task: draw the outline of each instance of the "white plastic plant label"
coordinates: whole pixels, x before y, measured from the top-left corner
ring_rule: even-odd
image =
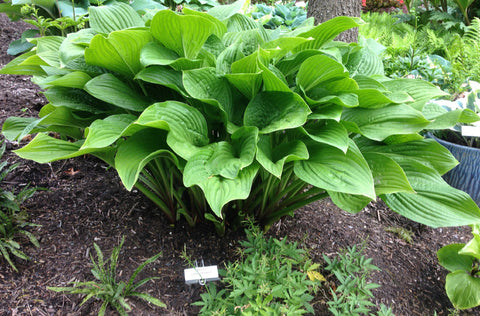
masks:
[[[461,132],[462,136],[476,137],[480,137],[480,126],[462,126]]]
[[[214,266],[198,267],[186,269],[184,270],[185,282],[187,284],[191,284],[198,283],[203,285],[207,282],[219,280],[218,268],[215,264]]]

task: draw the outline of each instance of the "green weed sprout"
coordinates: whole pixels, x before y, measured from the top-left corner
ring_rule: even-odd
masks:
[[[82,305],[92,298],[96,298],[103,301],[98,313],[99,316],[103,316],[109,304],[114,307],[121,316],[127,315],[127,311],[132,309],[125,300],[126,297],[137,297],[162,308],[167,306],[158,299],[145,293],[138,292],[137,289],[149,281],[158,278],[154,277],[147,278],[135,283],[134,281],[137,275],[143,270],[146,265],[151,263],[158,259],[162,254],[161,252],[148,259],[137,268],[132,275],[127,284],[123,281],[117,281],[116,276],[117,263],[121,248],[124,242],[123,236],[120,244],[112,250],[109,260],[105,261],[102,251],[96,243],[93,244],[97,255],[97,261],[91,256],[93,267],[91,271],[97,281],[77,282],[72,282],[74,287],[46,287],[50,290],[57,292],[67,292],[71,294],[83,294],[85,297],[80,305]]]

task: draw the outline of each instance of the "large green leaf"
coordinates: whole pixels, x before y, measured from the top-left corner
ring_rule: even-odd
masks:
[[[106,6],[89,6],[89,22],[92,29],[99,33],[107,34],[116,31],[134,27],[140,27],[145,25],[144,21],[138,14],[129,4],[121,2],[117,2]]]
[[[161,44],[177,53],[180,57],[185,57],[189,59],[194,59],[210,35],[218,31],[217,26],[211,21],[205,17],[194,15],[187,15],[181,16],[169,10],[162,10],[155,15],[151,22],[151,33]]]
[[[142,50],[140,56],[142,65],[146,66],[155,65],[168,65],[176,70],[186,70],[198,68],[202,66],[203,62],[202,60],[194,60],[181,57],[176,53],[172,50],[165,47],[157,43],[152,42],[147,44]]]
[[[85,130],[86,137],[85,141],[81,148],[81,149],[92,148],[102,148],[108,146],[112,144],[118,139],[123,136],[129,136],[125,134],[125,133],[130,126],[132,122],[136,119],[136,116],[127,114],[110,115],[104,119],[95,121]]]
[[[215,6],[210,9],[209,8],[208,14],[222,21],[224,21],[228,19],[235,14],[239,12],[243,12],[248,9],[248,7],[250,3],[250,1],[246,0],[239,0],[230,4],[224,5],[219,5]]]
[[[46,62],[36,56],[36,51],[31,51],[17,57],[10,62],[4,67],[0,70],[0,74],[30,75],[45,75],[46,73],[41,66],[48,65]]]
[[[63,87],[53,87],[44,92],[44,94],[50,103],[55,106],[58,107],[64,106],[71,109],[85,112],[89,112],[95,114],[104,112],[111,109],[113,107],[93,97],[83,90],[79,89],[75,89]]]
[[[356,195],[344,193],[340,192],[328,191],[328,193],[333,203],[340,208],[351,213],[357,213],[364,209],[372,200],[372,198],[361,195]]]
[[[458,163],[448,150],[432,139],[422,139],[420,140],[412,141],[394,144],[386,146],[376,146],[368,148],[361,148],[362,152],[382,153],[387,155],[393,159],[401,162],[405,159],[409,159],[420,162],[433,168],[442,175],[455,167]]]
[[[455,308],[463,309],[472,308],[480,305],[480,279],[476,277],[469,274],[468,272],[459,270],[455,272],[449,273],[446,278],[446,291],[449,298]]]
[[[381,83],[390,91],[404,91],[408,93],[416,102],[410,103],[410,106],[417,110],[421,111],[426,103],[428,101],[434,98],[444,96],[448,94],[432,84],[424,80],[408,79],[397,79],[384,81]]]
[[[185,15],[191,15],[200,16],[207,19],[215,25],[213,32],[214,36],[215,35],[219,38],[221,38],[226,31],[227,33],[227,29],[226,25],[216,18],[211,14],[197,11],[184,7],[182,11]]]
[[[161,129],[169,131],[167,138],[167,143],[177,155],[187,160],[201,147],[207,145],[209,141],[208,137],[207,122],[201,113],[194,108],[186,104],[175,101],[168,101],[161,103],[156,103],[147,108],[139,117],[135,124]]]
[[[249,99],[253,99],[260,89],[262,84],[262,76],[261,72],[257,73],[242,73],[226,74],[225,76],[232,85],[236,87],[239,91]]]
[[[216,143],[212,145],[213,153],[207,164],[213,175],[219,175],[225,178],[233,179],[237,177],[240,170],[252,164],[254,159],[258,140],[258,129],[254,127],[241,127],[234,132],[231,136],[231,143],[225,142]]]
[[[269,133],[280,130],[298,127],[303,125],[306,121],[308,116],[311,112],[307,105],[299,95],[289,92],[272,92],[267,91],[258,93],[255,97],[247,106],[244,116],[244,124],[248,126],[254,126],[258,127],[261,133]]]
[[[297,36],[307,38],[313,38],[313,40],[303,44],[297,46],[296,51],[300,51],[308,49],[317,49],[321,48],[324,44],[332,40],[345,30],[359,26],[358,22],[361,20],[349,17],[341,16],[327,21],[322,23],[314,28],[306,32],[302,33]]]
[[[478,234],[474,234],[474,236],[459,252],[460,255],[467,255],[473,257],[477,259],[480,259],[480,237]]]
[[[185,94],[185,89],[183,85],[182,77],[182,73],[179,71],[177,71],[160,66],[152,66],[145,69],[138,73],[135,79],[140,79],[144,81],[167,87],[176,91],[182,94]]]
[[[232,101],[232,95],[228,81],[224,78],[216,75],[216,70],[213,68],[202,68],[186,71],[184,71],[183,78],[183,84],[186,90],[191,97],[216,106],[226,112],[229,118],[231,118],[233,114]]]
[[[83,89],[85,84],[90,80],[93,79],[87,73],[79,71],[74,71],[54,80],[48,82],[49,85],[65,87],[80,89]]]
[[[97,35],[91,40],[90,45],[85,51],[85,59],[88,64],[102,67],[117,73],[131,77],[135,76],[143,67],[140,62],[140,53],[143,47],[148,43],[152,41],[152,36],[148,30],[140,29],[126,29],[128,30],[115,31],[109,34],[107,38],[102,35]]]
[[[301,128],[303,132],[309,136],[312,139],[318,142],[327,144],[338,148],[344,152],[346,152],[348,148],[349,144],[349,139],[347,130],[345,129],[343,125],[334,120],[323,120],[310,123]]]
[[[314,186],[330,191],[340,192],[357,195],[362,195],[372,199],[376,197],[374,187],[374,179],[367,163],[358,149],[354,142],[350,140],[349,144],[349,148],[346,153],[335,147],[325,144],[312,142],[307,144],[308,150],[310,156],[308,160],[296,161],[294,167],[295,174],[301,179]]]
[[[32,160],[39,163],[45,163],[80,156],[94,151],[89,149],[85,150],[80,150],[81,143],[74,143],[50,137],[44,134],[38,134],[29,144],[15,151],[16,154],[22,158]]]
[[[130,87],[126,83],[110,73],[104,74],[94,78],[87,83],[84,88],[89,94],[103,101],[123,109],[139,112],[143,111],[146,107],[150,105],[150,101],[146,97]]]
[[[383,63],[380,57],[370,49],[366,47],[362,47],[361,49],[352,54],[348,55],[348,61],[346,67],[353,77],[358,74],[369,76],[367,75],[384,75],[384,70]]]
[[[404,104],[394,105],[381,108],[347,108],[343,110],[342,118],[347,128],[354,132],[360,133],[366,137],[375,140],[381,141],[389,136],[393,135],[410,134],[418,132],[425,128],[430,122],[423,117],[422,113]]]
[[[344,66],[328,56],[322,55],[315,55],[305,60],[301,65],[296,78],[297,80],[297,84],[306,92],[307,92],[318,86],[335,81],[343,80],[349,76],[344,67]],[[338,91],[330,91],[332,92],[337,92]]]
[[[374,179],[376,195],[386,194],[400,192],[415,192],[411,186],[403,169],[391,158],[384,154],[370,153],[363,153],[364,156],[372,172]]]
[[[396,193],[380,196],[392,210],[414,221],[433,227],[461,226],[480,222],[480,210],[468,194],[464,192],[451,187],[443,180],[438,172],[431,168],[413,159],[406,159],[402,161],[397,158],[396,160],[405,172],[410,183],[416,193]]]
[[[468,271],[472,269],[474,261],[474,257],[467,255],[462,255],[458,252],[466,245],[462,243],[457,243],[455,244],[450,244],[445,246],[438,250],[437,255],[439,262],[439,264],[451,272],[458,271],[456,270]]]
[[[211,175],[204,162],[208,160],[213,153],[213,148],[208,148],[198,152],[188,160],[184,170],[183,179],[185,187],[190,187],[197,184],[203,191],[207,201],[213,211],[218,217],[223,218],[222,209],[224,205],[233,200],[245,199],[249,196],[253,182],[259,167],[257,164],[253,164],[241,170],[235,179],[230,179],[219,176]]]
[[[176,156],[170,151],[165,141],[166,136],[166,132],[162,130],[152,128],[139,131],[129,138],[119,146],[115,160],[115,167],[124,186],[129,190],[131,190],[137,181],[140,173],[148,162],[160,156],[167,156],[178,163]]]
[[[304,143],[298,140],[284,143],[278,145],[274,145],[270,136],[268,135],[262,135],[259,141],[256,156],[257,161],[261,164],[263,168],[278,178],[281,178],[284,168],[284,164],[291,161],[300,160],[305,160],[309,158],[308,150]]]

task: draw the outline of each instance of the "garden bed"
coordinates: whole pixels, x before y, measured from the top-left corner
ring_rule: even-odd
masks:
[[[189,305],[198,300],[204,289],[198,285],[185,285],[183,278],[183,269],[188,267],[181,255],[184,250],[193,259],[204,260],[206,265],[216,264],[222,267],[225,262],[236,260],[238,243],[244,236],[243,231],[227,232],[226,237],[219,237],[212,226],[207,223],[191,228],[182,220],[173,228],[147,199],[137,192],[127,192],[122,186],[115,170],[109,168],[101,161],[89,156],[42,165],[19,159],[10,150],[18,147],[10,143],[5,157],[12,163],[21,162],[19,166],[2,185],[19,188],[27,185],[45,188],[24,204],[30,215],[30,221],[42,226],[30,229],[40,241],[40,247],[36,248],[24,242],[21,249],[32,258],[28,261],[15,260],[19,273],[13,272],[5,260],[0,260],[0,315],[94,315],[100,306],[98,301],[91,301],[79,308],[81,297],[64,295],[47,290],[46,286],[64,286],[70,281],[82,281],[91,280],[89,255],[95,242],[108,254],[124,235],[126,239],[120,258],[119,271],[126,279],[141,262],[161,251],[163,256],[145,269],[139,277],[154,276],[159,278],[143,286],[143,290],[165,302],[168,309],[152,307],[141,301],[129,300],[133,308],[132,315],[194,315],[199,309]],[[374,273],[372,281],[382,286],[374,292],[377,304],[383,303],[391,307],[396,315],[444,315],[448,315],[451,305],[444,291],[445,270],[437,263],[436,252],[441,246],[456,242],[467,242],[470,237],[470,227],[433,229],[410,221],[393,213],[382,203],[370,204],[361,214],[353,215],[340,210],[327,200],[312,204],[298,211],[293,218],[285,218],[271,227],[268,235],[300,242],[309,252],[315,262],[322,263],[322,253],[333,257],[338,250],[367,240],[366,254],[382,270]],[[1,75],[0,80],[0,119],[2,123],[8,116],[34,115],[46,101],[27,77]],[[0,67],[13,58],[5,54],[9,41],[19,38],[26,25],[20,22],[11,23],[3,13],[0,17]],[[414,231],[413,242],[409,243],[386,230],[390,227],[401,227]],[[325,314],[328,289],[319,292],[313,303],[318,316]],[[479,314],[480,310],[476,309],[469,314]],[[327,275],[327,279],[334,281],[333,277]]]

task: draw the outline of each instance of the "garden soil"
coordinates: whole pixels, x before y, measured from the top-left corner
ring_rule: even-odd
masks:
[[[129,315],[197,315],[199,308],[191,306],[205,290],[201,285],[185,285],[183,271],[189,267],[182,257],[184,250],[190,258],[221,267],[227,262],[238,259],[237,247],[244,236],[243,231],[228,231],[225,237],[218,236],[212,225],[205,223],[191,229],[182,219],[176,226],[171,226],[149,201],[136,191],[128,192],[122,186],[115,170],[93,157],[88,156],[47,164],[39,164],[19,158],[10,151],[24,144],[9,144],[3,159],[20,165],[1,184],[3,189],[18,190],[27,186],[45,188],[24,204],[32,222],[40,226],[28,228],[41,241],[38,249],[20,238],[23,251],[30,257],[29,261],[14,259],[19,272],[12,271],[7,262],[0,257],[0,315],[96,315],[101,303],[93,299],[81,306],[82,297],[75,295],[66,295],[48,290],[46,286],[66,286],[70,281],[92,281],[90,254],[94,253],[93,242],[97,243],[107,256],[124,235],[126,239],[120,257],[118,272],[121,279],[127,279],[136,267],[148,258],[159,252],[164,254],[140,274],[139,278],[154,276],[158,278],[140,288],[166,303],[167,308],[153,307],[142,301],[129,299],[132,310]],[[448,315],[452,307],[444,291],[446,271],[437,262],[436,251],[446,244],[469,241],[470,227],[433,229],[410,221],[392,212],[380,202],[370,204],[360,214],[352,214],[339,210],[328,199],[307,206],[296,212],[294,218],[286,217],[272,226],[267,235],[299,242],[309,253],[313,261],[323,264],[323,254],[333,258],[341,249],[366,242],[365,254],[382,270],[374,272],[370,281],[382,285],[374,291],[374,304],[391,306],[396,315]],[[8,116],[35,116],[46,101],[36,85],[31,83],[29,77],[0,75],[0,125]],[[0,68],[12,59],[6,52],[9,42],[18,38],[28,25],[21,22],[11,23],[3,13],[0,17]],[[325,303],[331,298],[326,284],[316,295],[313,304],[317,315],[329,315]],[[390,227],[403,228],[413,231],[413,239],[411,243],[388,231]],[[461,313],[465,315],[480,315],[480,308]],[[324,273],[329,283],[333,285],[334,277]],[[117,315],[110,308],[106,315]]]

